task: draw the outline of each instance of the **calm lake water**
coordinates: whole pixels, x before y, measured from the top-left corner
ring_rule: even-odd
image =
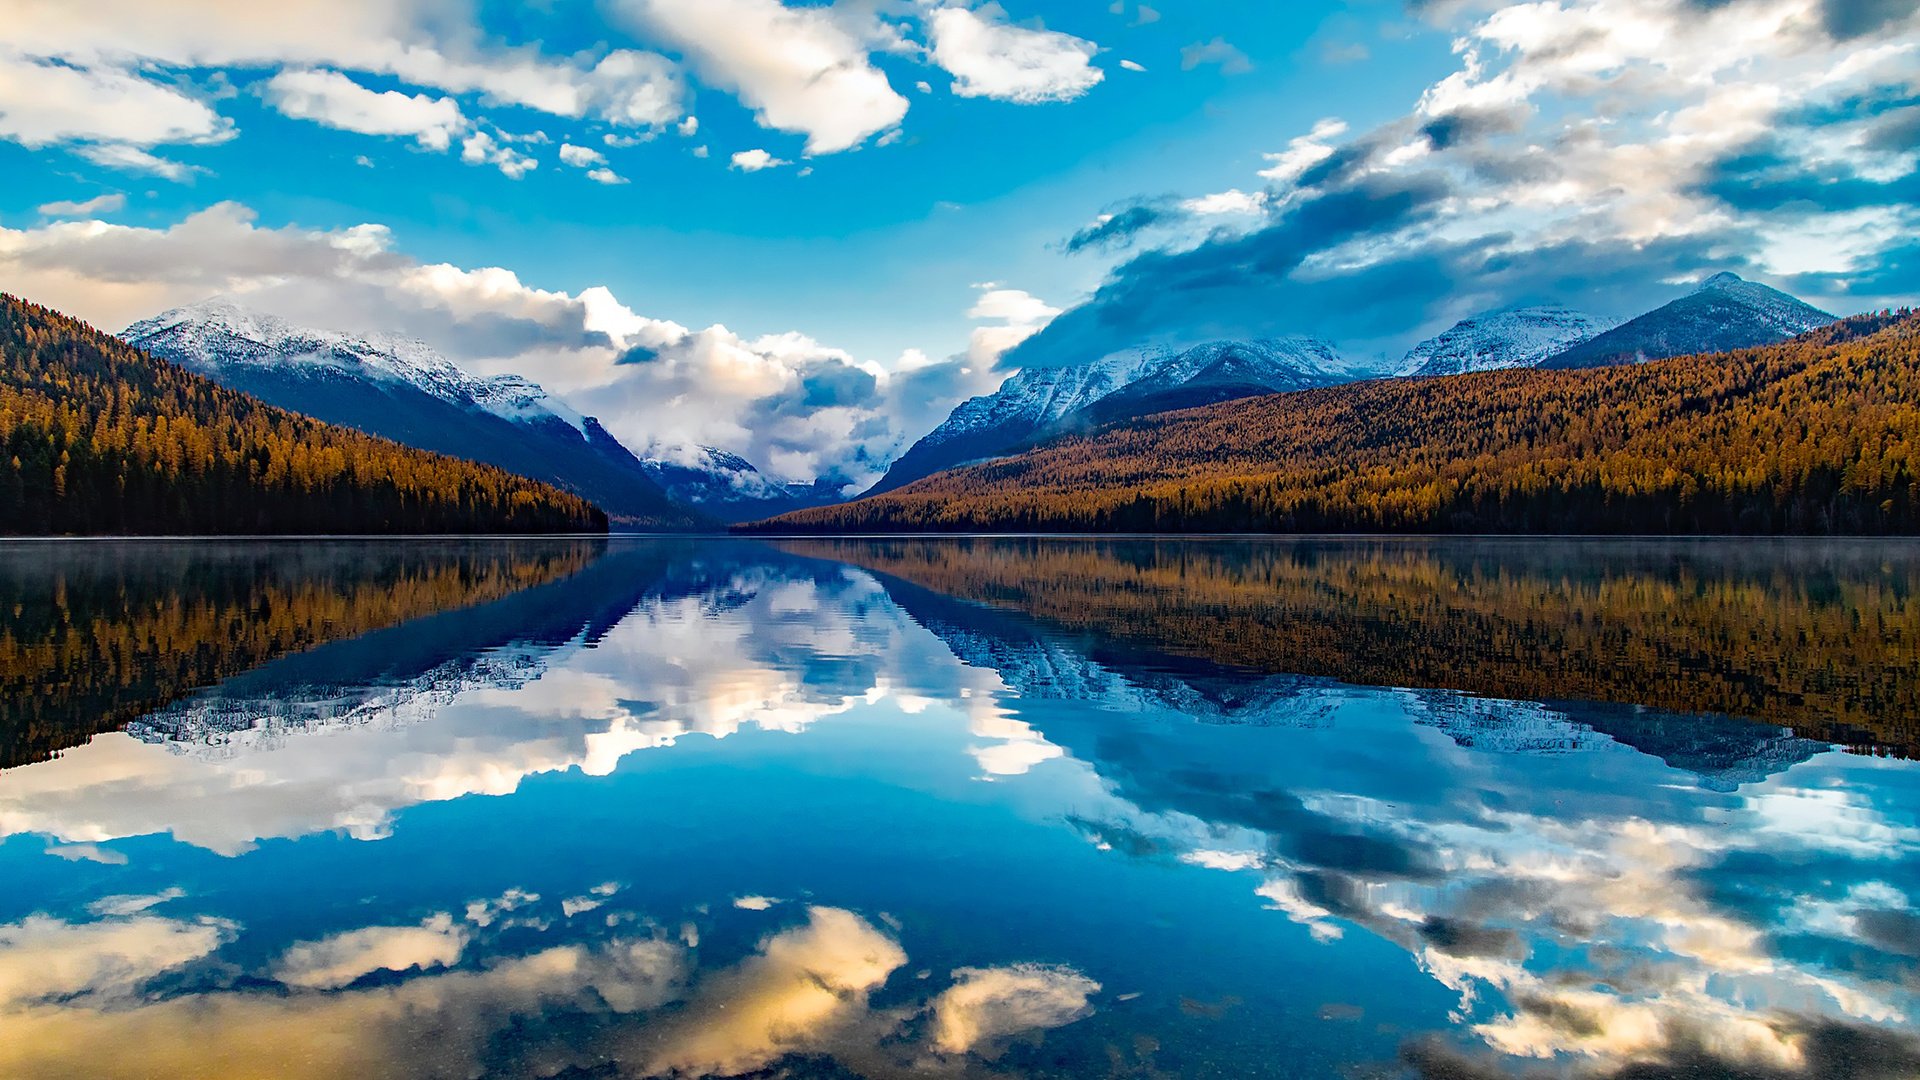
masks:
[[[1920,1056],[1920,545],[1772,542],[928,540],[774,542],[615,540],[11,543],[0,558],[0,1077],[1096,1077],[1915,1076]]]

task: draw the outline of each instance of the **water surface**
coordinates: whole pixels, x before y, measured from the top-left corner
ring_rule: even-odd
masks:
[[[0,1077],[1285,1076],[1920,1076],[1920,597],[1920,548],[1900,543],[1725,542],[964,540],[528,540],[24,543],[0,546],[0,1047]]]

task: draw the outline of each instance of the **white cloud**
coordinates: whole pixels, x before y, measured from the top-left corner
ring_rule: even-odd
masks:
[[[517,151],[501,142],[485,131],[478,131],[463,140],[461,146],[461,160],[469,164],[493,164],[510,179],[520,179],[528,172],[538,167],[538,160]]]
[[[1329,142],[1347,131],[1347,125],[1336,117],[1317,121],[1308,135],[1296,137],[1290,141],[1286,151],[1264,155],[1266,160],[1272,163],[1270,167],[1259,172],[1259,177],[1280,184],[1291,184],[1314,165],[1330,157],[1335,152]]]
[[[952,90],[961,97],[985,97],[1025,104],[1068,101],[1084,94],[1103,79],[1103,72],[1089,63],[1098,48],[1094,43],[1060,32],[1011,26],[993,6],[977,11],[959,7],[944,7],[933,12],[929,18],[932,60],[955,77]]]
[[[677,132],[683,137],[691,138],[698,133],[700,125],[698,117],[693,115],[688,115],[677,126]]]
[[[774,156],[764,149],[756,148],[734,153],[731,157],[731,168],[745,172],[755,172],[789,165],[791,162]]]
[[[603,167],[589,170],[587,174],[588,178],[600,184],[612,186],[628,184],[629,180],[608,168]]]
[[[964,968],[955,972],[956,984],[935,998],[932,1008],[934,1019],[933,1044],[939,1051],[954,1054],[993,1048],[994,1044],[1014,1035],[1063,1026],[1087,1015],[1089,998],[1100,990],[1100,984],[1071,969],[1051,965],[1025,964],[990,969]]]
[[[33,149],[56,145],[73,145],[90,160],[113,167],[128,168],[179,179],[187,175],[187,167],[155,157],[148,148],[163,144],[210,144],[233,138],[235,127],[203,101],[176,88],[112,67],[79,67],[22,56],[0,46],[0,137]],[[9,37],[14,33],[13,18],[9,16]]]
[[[82,200],[57,200],[40,205],[37,209],[40,214],[52,217],[82,217],[96,214],[116,212],[124,208],[126,200],[124,194],[109,193]]]
[[[146,980],[209,955],[231,935],[228,925],[210,920],[188,922],[145,915],[75,924],[36,914],[18,923],[0,926],[0,1012],[34,1003],[84,995],[95,998],[129,998]]]
[[[605,165],[608,161],[603,154],[590,148],[563,142],[558,151],[558,156],[563,164],[579,168],[587,168],[598,165]]]
[[[413,137],[422,148],[445,152],[454,138],[466,130],[469,124],[455,100],[390,91],[374,92],[336,71],[312,69],[283,71],[267,81],[262,91],[264,98],[285,116],[315,121],[325,126],[363,134]]]
[[[274,977],[287,985],[313,989],[337,989],[375,971],[404,971],[451,966],[457,963],[467,941],[466,931],[443,912],[416,926],[370,927],[337,934],[318,941],[300,943],[288,948],[273,968]]]
[[[1147,70],[1145,66],[1133,60],[1122,60],[1119,65],[1124,69],[1133,72],[1142,73]]]
[[[850,149],[901,122],[907,111],[907,101],[892,90],[884,74],[870,62],[869,49],[889,36],[879,20],[840,7],[788,7],[774,0],[624,0],[621,8],[683,49],[708,79],[735,91],[765,128],[805,134],[809,153],[830,153]]]
[[[136,172],[148,173],[175,181],[182,181],[200,170],[196,167],[160,157],[142,148],[115,143],[82,144],[74,150],[79,156],[102,166]]]
[[[482,46],[479,28],[449,18],[442,5],[411,0],[285,0],[269,5],[251,5],[235,0],[181,0],[160,6],[140,0],[99,0],[80,6],[57,0],[21,0],[9,11],[8,44],[24,56],[58,59],[86,67],[114,66],[129,74],[144,64],[183,68],[226,67],[326,67],[382,75],[455,94],[476,93],[489,103],[515,105],[571,118],[591,117],[623,125],[661,125],[679,117],[684,89],[675,67],[662,56],[633,50],[616,50],[596,60],[544,57],[533,47]]]
[[[899,945],[857,915],[839,908],[810,907],[806,924],[769,937],[752,957],[699,983],[684,1013],[662,1020],[657,1053],[645,1070],[648,1074],[736,1075],[763,1067],[780,1056],[805,1049],[865,1011],[867,997],[908,959]]]
[[[971,333],[967,357],[970,364],[983,371],[991,369],[1002,354],[1038,332],[1060,313],[1059,309],[1022,290],[1005,288],[988,283],[978,286],[981,294],[968,312],[968,317],[977,321],[989,321],[989,325],[977,326]]]
[[[1223,74],[1232,75],[1244,74],[1253,70],[1253,65],[1245,53],[1219,36],[1209,42],[1192,44],[1181,48],[1181,70],[1190,71],[1204,65],[1217,65]]]
[[[1203,216],[1238,215],[1254,215],[1263,212],[1267,204],[1267,196],[1261,192],[1246,192],[1235,188],[1226,191],[1184,200],[1181,205],[1183,209],[1192,214]]]

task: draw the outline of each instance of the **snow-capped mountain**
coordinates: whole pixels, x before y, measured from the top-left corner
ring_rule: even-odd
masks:
[[[1007,380],[997,391],[962,402],[938,428],[914,444],[867,494],[878,494],[966,462],[1003,454],[1051,433],[1160,412],[1270,393],[1336,384],[1372,374],[1344,360],[1330,343],[1306,336],[1271,339],[1211,342],[1184,350],[1128,351],[1082,365],[1025,369]]]
[[[1722,271],[1686,295],[1547,359],[1539,366],[1550,368],[1595,367],[1774,344],[1835,321],[1835,317],[1779,291]]]
[[[1407,354],[1396,374],[1403,376],[1424,377],[1532,366],[1617,326],[1618,321],[1558,306],[1534,306],[1487,311],[1462,320],[1441,334],[1415,345]]]
[[[795,510],[839,502],[845,486],[825,478],[809,483],[783,481],[766,475],[741,456],[712,447],[696,447],[683,450],[652,452],[642,462],[648,474],[677,503],[694,508],[722,522],[731,523],[762,519]]]
[[[531,381],[514,374],[485,378],[464,371],[420,341],[384,335],[358,335],[299,326],[224,298],[217,298],[136,323],[119,335],[132,345],[274,405],[420,448],[489,464],[564,487],[598,504],[616,523],[629,527],[687,527],[697,516],[673,504],[638,459],[596,421],[566,406]]]

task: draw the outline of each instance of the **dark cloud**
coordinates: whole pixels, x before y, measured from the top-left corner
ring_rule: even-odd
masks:
[[[1839,40],[1849,40],[1883,30],[1898,21],[1912,18],[1916,10],[1915,0],[1822,0],[1820,11],[1823,26],[1831,36]]]
[[[1724,252],[1748,249],[1738,232],[1707,233],[1638,243],[1621,240],[1577,240],[1516,251],[1512,237],[1500,233],[1452,243],[1432,243],[1358,267],[1320,270],[1302,265],[1309,256],[1347,240],[1381,237],[1427,219],[1453,189],[1437,174],[1374,174],[1348,188],[1306,201],[1270,227],[1251,234],[1214,240],[1188,252],[1147,252],[1120,266],[1088,302],[1067,312],[1002,359],[1011,368],[1071,365],[1134,346],[1191,344],[1202,340],[1304,334],[1325,336],[1356,357],[1384,352],[1394,359],[1416,338],[1472,311],[1518,303],[1563,302],[1607,314],[1635,314],[1674,298],[1674,288],[1661,280],[1727,269],[1751,276],[1754,268]]]
[[[1298,325],[1300,314],[1285,294],[1289,276],[1310,255],[1347,240],[1389,233],[1427,217],[1451,191],[1444,179],[1435,175],[1369,177],[1346,188],[1306,200],[1273,225],[1248,235],[1217,238],[1185,252],[1146,252],[1118,268],[1090,301],[1068,312],[1003,358],[1003,366],[1018,368],[1082,363],[1118,349],[1169,340],[1311,332]],[[1370,273],[1363,270],[1350,276],[1357,281]]]
[[[1462,957],[1485,956],[1519,956],[1524,954],[1524,948],[1518,934],[1510,929],[1485,927],[1466,920],[1430,914],[1421,924],[1418,931],[1422,939],[1443,953]]]
[[[872,373],[844,362],[835,360],[826,362],[807,373],[802,380],[802,393],[795,398],[787,398],[785,403],[791,410],[804,414],[822,408],[873,404],[877,397],[878,380]]]
[[[1920,171],[1887,181],[1867,179],[1847,165],[1827,162],[1808,163],[1771,141],[1748,147],[1709,166],[1706,178],[1697,191],[1742,212],[1807,214],[1844,212],[1874,207],[1893,207],[1920,204]],[[1915,109],[1911,119],[1901,113],[1889,114],[1896,122],[1907,122],[1920,131],[1920,109]]]
[[[1448,150],[1499,135],[1513,134],[1521,130],[1533,111],[1530,107],[1520,106],[1509,108],[1463,109],[1439,116],[1426,123],[1421,129],[1435,150]]]
[[[1140,233],[1149,228],[1182,220],[1187,216],[1170,197],[1136,201],[1110,210],[1102,220],[1079,230],[1065,241],[1064,248],[1069,254],[1087,250],[1125,247]]]

